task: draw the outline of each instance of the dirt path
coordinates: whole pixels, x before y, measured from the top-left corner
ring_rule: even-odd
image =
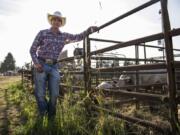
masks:
[[[16,76],[17,77],[0,77],[0,135],[9,135],[13,134],[14,129],[15,131],[16,126],[20,124],[20,116],[19,107],[13,103],[10,99],[9,94],[11,91],[12,90],[8,89],[10,85],[15,84],[18,80],[19,82],[21,78]]]

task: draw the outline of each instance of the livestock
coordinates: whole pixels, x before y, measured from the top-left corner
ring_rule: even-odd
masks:
[[[167,82],[167,77],[166,70],[164,69],[157,69],[155,70],[141,70],[137,71],[140,73],[137,74],[138,78],[137,80],[136,75],[136,74],[131,72],[131,74],[127,74],[127,72],[123,72],[123,73],[119,78],[118,84],[116,84],[120,87],[122,87],[130,85],[136,85],[136,80],[137,82],[137,84],[142,85],[146,85],[159,84],[163,84]],[[151,89],[153,88],[155,87],[151,87]],[[149,88],[148,86],[147,88]]]
[[[163,69],[159,69],[157,70],[140,70],[138,76],[138,80],[139,80],[137,84],[142,85],[148,85],[146,86],[153,84],[163,84],[167,82],[167,75],[165,70]],[[96,88],[97,89],[109,89],[113,88],[124,87],[132,85],[136,85],[136,76],[135,72],[125,72],[125,71],[120,75],[119,80],[115,81],[105,81],[100,83]],[[132,86],[131,88],[126,89],[128,90],[133,90]],[[146,89],[149,88],[151,89],[155,87],[146,87]]]
[[[97,89],[108,89],[115,88],[117,83],[116,81],[103,81],[105,82],[101,82],[96,88]]]

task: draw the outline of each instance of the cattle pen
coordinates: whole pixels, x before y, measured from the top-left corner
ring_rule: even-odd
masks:
[[[178,109],[180,101],[180,89],[179,84],[180,78],[179,73],[180,65],[180,61],[174,59],[180,55],[173,53],[180,51],[179,49],[173,47],[173,37],[180,36],[180,28],[172,29],[171,28],[168,10],[167,5],[167,0],[152,0],[127,12],[100,26],[98,31],[105,28],[134,14],[142,10],[155,4],[160,3],[161,8],[162,28],[162,32],[131,40],[125,42],[106,39],[92,38],[89,35],[83,39],[83,53],[77,56],[64,58],[58,61],[64,65],[60,73],[65,75],[62,77],[65,78],[70,75],[69,79],[71,80],[73,85],[69,85],[64,81],[68,79],[63,79],[61,84],[60,85],[61,88],[65,93],[69,88],[74,91],[83,90],[86,92],[98,91],[98,89],[95,89],[97,85],[106,80],[111,81],[117,81],[122,74],[129,75],[134,75],[135,79],[134,83],[130,83],[124,86],[116,86],[112,88],[100,89],[107,97],[113,97],[115,104],[119,106],[124,104],[131,103],[136,104],[136,109],[139,109],[141,105],[145,102],[150,106],[153,104],[163,105],[167,106],[168,110],[168,117],[166,121],[162,121],[158,124],[154,122],[130,116],[125,115],[121,113],[114,112],[107,108],[96,105],[93,106],[93,109],[98,111],[99,110],[103,111],[114,117],[122,119],[128,122],[137,124],[146,127],[154,129],[164,134],[171,134],[176,135],[180,134],[180,126],[178,114]],[[135,57],[107,57],[101,54],[109,52],[118,49],[125,48],[127,47],[131,47],[134,49]],[[162,74],[166,75],[166,82],[162,82],[152,83],[146,84],[140,83],[140,75],[145,74],[143,75],[151,74],[156,75],[157,73],[158,70],[158,74]],[[154,48],[163,50],[162,56],[156,57],[147,57],[148,48]],[[69,69],[67,63],[72,62],[75,60],[82,60],[83,64],[83,70],[77,70],[70,67]],[[112,45],[98,50],[91,51],[92,42],[110,43],[114,45]],[[33,83],[32,75],[32,71],[26,70],[22,70],[22,81],[23,85],[28,80]],[[124,64],[120,66],[120,65],[114,63],[108,67],[104,67],[100,66],[103,60],[119,61],[124,62]],[[148,44],[149,42],[163,40],[164,40],[164,46],[162,47],[156,45],[152,45]],[[139,58],[140,48],[143,50],[143,54],[144,58]],[[76,74],[83,77],[77,82]],[[93,60],[96,62],[96,66],[92,67]]]

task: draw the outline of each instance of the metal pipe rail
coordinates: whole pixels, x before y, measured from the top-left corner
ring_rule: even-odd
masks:
[[[108,101],[108,103],[105,103],[104,106],[106,107],[110,106],[110,107],[114,106],[113,107],[115,106],[116,107],[126,104],[134,103],[138,101],[137,100],[136,98],[128,98],[130,99],[118,100]]]
[[[128,71],[124,72],[118,72],[121,73],[122,75],[129,74],[164,74],[168,72],[166,71]],[[113,72],[111,73],[116,73],[117,71]],[[105,71],[105,73],[106,73],[106,72]]]
[[[69,71],[68,74],[82,74],[82,76],[84,72],[82,71]],[[63,72],[62,71],[62,73],[63,73]]]
[[[58,60],[58,62],[61,62],[72,61],[74,60],[74,57],[69,57],[65,58]]]
[[[129,122],[140,125],[146,127],[150,127],[163,133],[166,134],[170,132],[171,128],[170,124],[167,122],[160,122],[160,124],[158,124],[145,120],[133,117],[131,117],[121,114],[122,113],[112,112],[111,110],[104,108],[94,105],[91,107],[97,111],[102,111],[109,114],[110,115],[114,117],[122,119],[127,121],[128,122]]]
[[[131,10],[124,14],[119,16],[119,17],[116,18],[100,26],[98,30],[102,29],[120,20],[133,14],[141,10],[154,4],[160,1],[161,0],[152,0],[142,5],[137,7],[132,10]]]
[[[164,34],[162,33],[158,33],[156,34],[155,34],[143,37],[136,39],[121,43],[118,43],[115,45],[101,49],[94,51],[90,52],[90,55],[98,55],[96,54],[102,53],[113,50],[126,47],[134,45],[137,45],[141,43],[153,41],[157,40],[162,39],[164,38]],[[172,36],[175,36],[180,35],[180,28],[176,29],[171,30],[169,34]]]
[[[166,99],[168,99],[167,95],[153,94],[138,92],[130,92],[126,90],[116,90],[106,89],[102,89],[102,90],[105,95],[112,96],[118,98],[122,96],[125,97],[123,96],[130,97],[134,97],[138,99],[139,100],[144,100],[142,101],[146,100],[149,101],[153,101],[162,102],[162,103],[169,100]]]
[[[121,41],[109,40],[105,39],[91,38],[89,38],[91,42],[92,41],[97,41],[102,42],[115,43],[124,43]],[[153,45],[149,45],[141,43],[137,45],[140,46],[153,48],[164,49],[166,48],[164,47],[162,47]],[[175,51],[180,51],[180,49],[172,49]],[[175,35],[174,33],[175,36],[177,34],[178,36],[178,31]],[[171,31],[175,30],[177,29],[174,29]]]
[[[144,61],[157,62],[165,62],[165,60],[156,60],[151,58],[151,59],[146,58],[148,59],[140,59],[130,58],[116,57],[108,57],[96,56],[92,56],[91,59],[94,60],[114,60],[127,61],[138,61],[136,60],[140,61]]]
[[[132,65],[120,67],[107,68],[103,68],[91,69],[91,72],[98,72],[96,73],[101,72],[105,72],[120,71],[130,71],[141,70],[145,70],[160,69],[164,69],[166,68],[166,64],[164,63],[157,63],[155,64],[138,65]]]
[[[180,61],[174,61],[174,67],[176,68],[180,68]]]
[[[122,87],[120,87],[112,88],[112,90],[124,89],[131,88],[142,88],[154,86],[160,86],[167,85],[167,83],[157,83],[155,84],[151,84],[145,85],[147,84],[141,85],[129,85]]]

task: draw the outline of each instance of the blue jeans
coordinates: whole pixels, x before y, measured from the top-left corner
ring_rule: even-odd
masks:
[[[59,89],[60,77],[58,69],[58,65],[49,65],[42,62],[41,65],[42,63],[43,68],[43,72],[41,73],[36,70],[36,69],[34,70],[35,94],[36,99],[40,115],[43,116],[47,113],[48,113],[48,116],[55,116],[56,112],[56,109],[57,99],[59,95]],[[47,87],[49,91],[49,100],[46,99],[46,93]],[[48,84],[48,87],[47,86]]]

